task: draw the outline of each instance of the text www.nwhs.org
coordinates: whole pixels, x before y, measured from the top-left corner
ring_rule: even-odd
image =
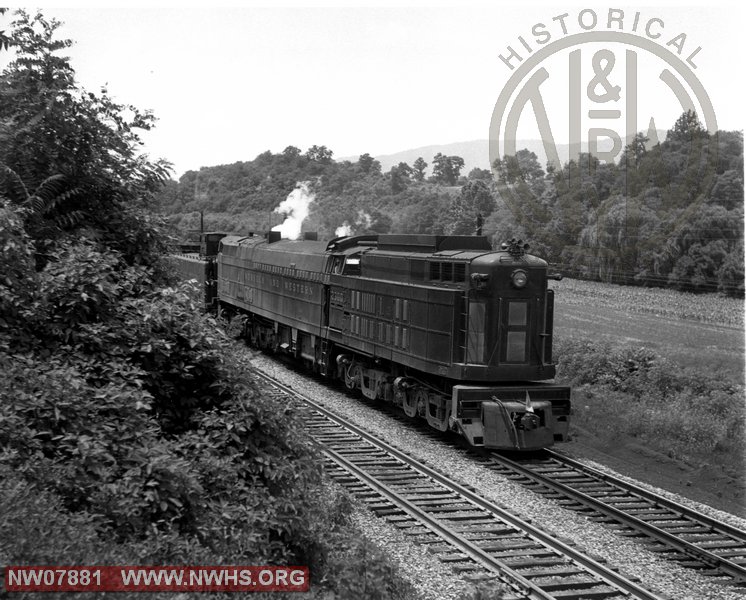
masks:
[[[185,567],[174,566],[152,567],[120,566],[8,566],[5,570],[5,592],[78,591],[119,591],[144,592],[167,591],[227,592],[292,591],[303,592],[308,590],[310,585],[308,567],[248,566],[203,566]]]

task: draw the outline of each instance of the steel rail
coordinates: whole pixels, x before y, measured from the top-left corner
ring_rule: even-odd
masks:
[[[550,476],[538,473],[520,463],[500,455],[493,454],[489,457],[496,463],[506,466],[510,469],[542,485],[592,508],[597,511],[637,530],[654,539],[662,542],[685,555],[729,575],[739,582],[746,582],[746,569],[726,559],[699,547],[677,536],[638,518],[572,487],[554,480]],[[659,498],[653,494],[650,501],[657,502]]]
[[[416,471],[465,498],[478,507],[520,530],[545,546],[569,558],[608,585],[641,600],[661,600],[660,596],[656,595],[596,561],[485,499],[433,469],[423,464],[356,425],[349,422],[304,395],[261,372],[256,372],[260,377],[275,387],[307,404],[320,414],[404,463]]]
[[[548,456],[560,462],[568,465],[593,477],[632,493],[687,517],[722,534],[730,536],[746,544],[746,531],[737,528],[693,509],[668,498],[659,495],[635,484],[621,479],[588,466],[572,458],[553,450],[545,450]]]
[[[553,596],[523,577],[503,562],[494,557],[448,527],[439,520],[405,499],[399,494],[343,457],[335,451],[324,447],[322,451],[342,469],[352,474],[405,513],[424,525],[470,558],[476,563],[500,576],[501,581],[531,600],[554,600]],[[506,574],[510,579],[506,580]]]

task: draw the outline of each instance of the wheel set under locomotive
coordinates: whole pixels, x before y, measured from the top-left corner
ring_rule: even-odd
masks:
[[[526,253],[528,246],[513,240],[494,252],[485,236],[385,235],[348,236],[321,243],[308,234],[304,240],[282,240],[276,231],[266,235],[203,234],[202,255],[217,254],[216,258],[201,261],[179,256],[183,273],[204,280],[208,304],[247,315],[246,335],[258,347],[292,355],[320,374],[341,379],[350,390],[359,389],[365,397],[398,404],[407,415],[424,419],[435,429],[456,431],[474,446],[513,450],[533,450],[567,439],[570,413],[570,388],[549,382],[556,375],[552,355],[553,291],[547,285],[550,275],[545,261]]]

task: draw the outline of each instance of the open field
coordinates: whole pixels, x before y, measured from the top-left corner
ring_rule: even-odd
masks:
[[[710,294],[697,296],[666,290],[635,288],[573,280],[552,284],[557,294],[555,304],[555,358],[560,363],[559,378],[574,386],[573,441],[563,446],[570,452],[610,465],[630,476],[743,516],[745,498],[743,430],[745,409],[743,400],[744,360],[743,301]]]
[[[618,345],[646,347],[684,367],[692,367],[718,373],[736,383],[744,383],[744,356],[743,301],[711,294],[698,296],[667,290],[647,288],[636,288],[570,279],[551,284],[556,293],[555,308],[555,337],[561,340],[586,339]]]
[[[728,298],[715,293],[695,294],[668,289],[626,286],[566,278],[559,282],[552,282],[552,287],[562,296],[564,304],[581,305],[591,304],[599,306],[605,306],[634,314],[646,314],[654,316],[742,328],[744,323],[744,299]]]

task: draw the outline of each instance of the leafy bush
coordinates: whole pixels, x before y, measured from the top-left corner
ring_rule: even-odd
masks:
[[[324,490],[319,461],[297,418],[287,406],[257,392],[245,354],[190,299],[188,285],[157,288],[170,280],[163,256],[167,242],[160,220],[147,212],[168,171],[168,164],[139,156],[139,131],[151,129],[154,116],[115,102],[103,90],[99,96],[78,89],[69,60],[56,54],[73,42],[55,39],[58,21],[17,11],[8,36],[0,35],[0,52],[12,47],[16,54],[0,81],[0,248],[0,357],[4,378],[0,394],[0,563],[9,564],[310,564],[314,584],[328,578],[318,595],[336,590],[337,540],[360,538]],[[383,562],[372,566],[389,574]]]
[[[576,391],[575,416],[582,424],[593,430],[639,437],[652,447],[673,456],[686,457],[703,456],[716,451],[724,456],[724,462],[731,460],[737,465],[743,460],[745,412],[742,387],[714,374],[682,368],[646,348],[618,347],[582,340],[560,340],[557,346],[558,378],[579,387]]]
[[[60,562],[154,564],[163,563],[310,564],[314,582],[346,596],[355,572],[373,572],[368,597],[383,597],[404,585],[385,558],[351,530],[344,503],[324,490],[319,460],[292,409],[256,391],[246,350],[229,338],[213,318],[203,315],[190,297],[188,284],[175,288],[152,288],[150,269],[129,265],[118,252],[89,243],[62,242],[41,271],[36,272],[33,259],[34,245],[10,210],[0,214],[7,226],[2,232],[9,251],[2,259],[15,261],[2,283],[6,290],[0,312],[0,362],[4,365],[5,384],[0,391],[0,473],[7,474],[0,504],[15,521],[6,524],[0,558],[7,563]],[[38,535],[46,536],[43,545],[33,545]]]

